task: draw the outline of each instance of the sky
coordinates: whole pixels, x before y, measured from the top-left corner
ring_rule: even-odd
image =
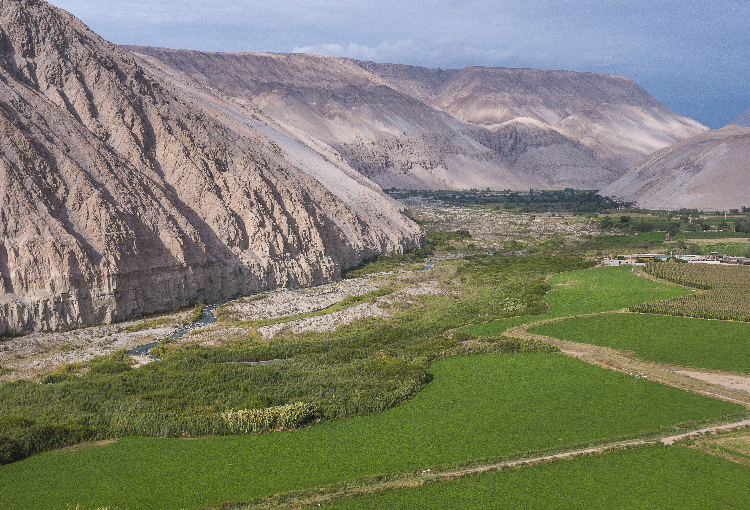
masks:
[[[634,80],[663,104],[714,129],[724,126],[750,107],[750,0],[472,0],[280,0],[120,0],[111,3],[98,0],[52,0],[52,4],[72,13],[100,35],[114,43],[221,52],[301,52],[445,69],[478,66],[560,69],[620,75]]]

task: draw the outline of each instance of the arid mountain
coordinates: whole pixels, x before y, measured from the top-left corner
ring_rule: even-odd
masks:
[[[651,154],[617,181],[601,190],[602,195],[620,198],[627,201],[633,201],[644,208],[665,209],[695,208],[705,210],[726,210],[750,204],[747,184],[750,156],[750,128],[731,125],[721,129],[705,132]]]
[[[48,329],[130,318],[145,313],[182,307],[197,301],[214,302],[240,294],[278,287],[320,283],[338,278],[341,270],[379,253],[401,252],[420,243],[420,229],[377,186],[340,161],[275,128],[240,103],[213,96],[207,101],[191,83],[187,86],[157,70],[149,70],[94,33],[73,16],[40,0],[0,0],[0,321],[0,334],[31,329]]]
[[[300,54],[214,53],[131,46],[125,48],[138,55],[155,57],[175,71],[187,74],[211,90],[256,109],[278,129],[326,148],[384,188],[465,189],[475,187],[522,189],[570,187],[596,190],[618,178],[633,164],[654,151],[707,129],[702,125],[668,110],[632,81],[619,77],[574,72],[472,67],[459,70],[442,70]]]
[[[747,110],[738,116],[731,124],[740,126],[745,127],[750,127],[750,110]]]

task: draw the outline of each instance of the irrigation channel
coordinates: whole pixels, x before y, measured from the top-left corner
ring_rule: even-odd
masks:
[[[150,350],[160,344],[162,340],[169,339],[176,339],[195,330],[216,322],[215,312],[218,307],[231,301],[225,301],[225,302],[204,306],[202,316],[200,320],[190,323],[161,340],[138,346],[128,351],[128,355],[148,356],[155,360],[160,361],[160,359],[150,355]],[[433,269],[434,261],[426,261],[424,267],[417,271],[423,271]],[[247,364],[261,365],[270,363],[281,360],[266,360],[268,361],[248,362]],[[378,275],[371,275],[359,279],[368,279]],[[277,292],[282,292],[290,289],[282,289]],[[322,285],[329,285],[336,282]]]

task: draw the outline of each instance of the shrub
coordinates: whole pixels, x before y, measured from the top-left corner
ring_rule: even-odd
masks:
[[[13,462],[22,458],[22,450],[17,442],[12,439],[0,436],[0,465],[8,464]]]
[[[115,374],[125,372],[131,370],[131,368],[127,363],[121,362],[103,362],[94,364],[88,374]],[[56,379],[58,375],[65,375],[63,374],[55,374],[47,377],[52,377]],[[53,382],[61,382],[56,380]]]
[[[43,384],[53,384],[62,382],[66,380],[70,377],[67,373],[54,373],[48,375],[43,378]]]
[[[203,305],[199,303],[194,307],[194,308],[192,313],[189,319],[189,322],[196,322],[202,319],[203,315]]]
[[[316,405],[298,402],[296,403],[262,409],[247,409],[235,411],[231,410],[221,414],[222,417],[232,431],[246,434],[272,430],[291,429],[298,428],[315,417],[318,411]]]

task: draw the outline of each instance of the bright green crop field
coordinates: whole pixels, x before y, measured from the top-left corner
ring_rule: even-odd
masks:
[[[326,507],[338,510],[401,509],[424,510],[459,508],[463,510],[499,508],[568,509],[643,509],[656,508],[680,510],[747,508],[750,504],[750,467],[681,446],[653,446],[578,459],[465,478],[450,482],[432,484],[421,487],[371,495],[337,503]]]
[[[244,436],[228,436],[193,440],[126,437],[108,446],[46,452],[15,463],[0,466],[0,508],[41,509],[75,507],[145,508],[156,509],[199,508],[381,474],[403,472],[482,459],[496,459],[670,431],[679,423],[692,428],[704,420],[721,421],[747,414],[743,406],[697,395],[596,367],[560,354],[489,354],[446,358],[431,365],[432,382],[415,397],[399,407],[374,415],[322,423],[303,430]]]
[[[553,288],[545,297],[550,309],[541,315],[508,318],[467,327],[462,330],[477,336],[497,336],[506,330],[519,325],[546,319],[580,315],[622,309],[634,304],[665,299],[691,293],[682,288],[653,281],[633,274],[628,266],[595,268],[557,274],[551,277],[549,281]]]
[[[750,373],[750,324],[746,323],[679,317],[629,313],[575,318],[530,328],[529,332],[575,342],[584,343],[631,351],[639,358],[655,362],[743,373]]]

